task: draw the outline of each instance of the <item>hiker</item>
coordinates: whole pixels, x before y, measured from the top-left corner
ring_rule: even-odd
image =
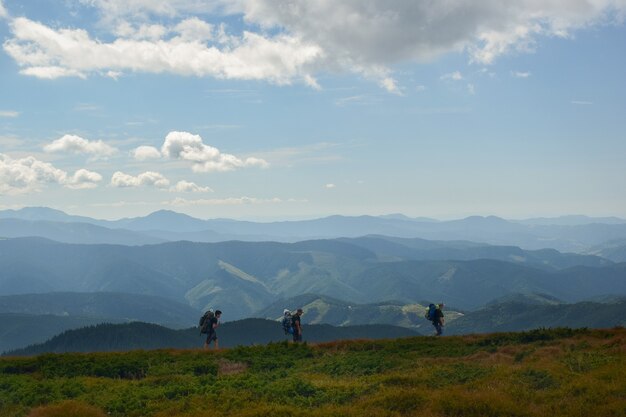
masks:
[[[293,335],[292,316],[292,315],[289,309],[284,309],[283,314],[282,325],[285,335]]]
[[[443,332],[443,328],[445,323],[444,315],[442,311],[444,307],[444,303],[440,303],[440,304],[436,306],[435,312],[434,315],[434,319],[432,323],[436,330],[436,336],[441,336]]]
[[[207,336],[206,340],[204,344],[204,349],[208,349],[212,340],[214,343],[214,349],[218,349],[218,339],[216,329],[220,325],[219,320],[221,316],[222,312],[220,310],[216,310],[214,315],[208,317],[208,323],[206,326],[206,332]]]
[[[298,308],[295,314],[292,315],[293,342],[302,342],[302,335],[301,318],[302,313],[303,315],[303,310],[300,308]]]

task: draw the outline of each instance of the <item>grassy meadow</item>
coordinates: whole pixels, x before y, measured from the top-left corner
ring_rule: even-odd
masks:
[[[427,416],[467,417],[502,416],[626,416],[626,328],[607,330],[566,329],[536,330],[531,332],[435,338],[423,337],[376,341],[346,341],[316,345],[279,343],[263,346],[241,347],[214,352],[198,350],[167,350],[88,354],[51,354],[22,358],[14,357],[0,358],[0,417],[143,416],[167,417],[240,416]]]

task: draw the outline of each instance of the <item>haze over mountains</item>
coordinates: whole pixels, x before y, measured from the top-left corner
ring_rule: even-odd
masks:
[[[626,220],[615,218],[591,218],[583,216],[568,216],[552,219],[533,219],[521,221],[509,221],[494,216],[484,217],[475,216],[460,220],[444,221],[421,218],[415,219],[400,215],[347,217],[335,216],[310,220],[263,223],[223,219],[201,220],[182,214],[164,210],[155,212],[144,217],[120,219],[115,221],[99,220],[81,216],[68,215],[60,211],[47,208],[25,208],[20,210],[10,210],[0,211],[0,236],[7,237],[39,236],[67,243],[104,243],[137,245],[182,240],[202,242],[216,242],[228,240],[295,242],[310,239],[348,237],[356,237],[373,234],[409,238],[417,237],[432,240],[465,240],[498,245],[513,245],[528,249],[552,248],[562,251],[585,252],[596,246],[619,239],[626,240]]]
[[[95,220],[44,208],[0,211],[0,312],[6,325],[0,326],[1,351],[41,342],[65,330],[100,323],[148,322],[176,329],[194,327],[201,310],[211,307],[223,310],[225,322],[252,317],[277,319],[285,308],[305,307],[305,322],[345,326],[379,324],[399,326],[428,334],[431,326],[422,316],[428,302],[446,301],[450,332],[526,329],[546,325],[602,326],[623,324],[626,320],[623,301],[603,310],[608,296],[626,296],[626,222],[615,218],[593,219],[576,215],[554,219],[509,221],[494,217],[476,217],[446,222],[423,218],[413,219],[400,215],[348,217],[337,216],[305,221],[258,223],[222,219],[206,221],[164,210],[144,217],[114,221]],[[541,307],[527,301],[540,293]],[[573,252],[559,251],[553,247],[576,248]],[[596,309],[611,314],[595,314]],[[553,319],[541,320],[545,313]],[[27,328],[37,329],[28,336]]]

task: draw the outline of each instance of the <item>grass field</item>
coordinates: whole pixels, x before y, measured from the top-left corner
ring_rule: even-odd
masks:
[[[138,351],[115,353],[43,355],[34,358],[0,358],[0,416],[66,417],[81,416],[272,416],[468,416],[626,416],[626,329],[618,328],[607,330],[583,330],[559,329],[460,337],[422,337],[377,341],[348,341],[311,346],[282,343],[217,351],[180,350]]]

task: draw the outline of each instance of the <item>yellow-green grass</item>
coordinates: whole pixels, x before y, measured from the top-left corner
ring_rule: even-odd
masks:
[[[344,341],[313,346],[282,343],[217,351],[181,350],[139,351],[112,353],[45,355],[29,358],[0,358],[0,416],[173,416],[177,417],[206,416],[441,416],[449,417],[490,416],[626,416],[626,329],[619,328],[607,330],[580,330],[560,329],[461,337],[423,337],[378,341]]]

